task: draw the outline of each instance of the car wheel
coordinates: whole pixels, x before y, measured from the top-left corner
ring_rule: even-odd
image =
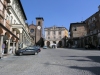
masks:
[[[35,55],[39,53],[35,52]]]
[[[24,53],[19,53],[20,56],[24,55],[22,54]]]
[[[32,54],[35,55],[35,54],[36,53]]]

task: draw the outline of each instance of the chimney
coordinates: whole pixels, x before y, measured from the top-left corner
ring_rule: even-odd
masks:
[[[98,10],[100,10],[100,4],[98,7]]]

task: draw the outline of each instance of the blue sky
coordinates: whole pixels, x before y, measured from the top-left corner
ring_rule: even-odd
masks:
[[[83,21],[93,14],[98,11],[98,7],[100,4],[100,0],[21,0],[22,4],[23,7],[26,15],[28,24],[31,24],[33,20],[34,25],[35,23],[36,25],[36,19],[34,18],[41,16],[39,17],[43,17],[44,19],[44,27],[49,27],[54,25],[58,26],[62,26],[67,28],[69,30],[70,23],[79,22],[83,20]]]

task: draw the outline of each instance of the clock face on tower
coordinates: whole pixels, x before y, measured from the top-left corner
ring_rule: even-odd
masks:
[[[41,27],[42,26],[37,26],[37,30],[38,28],[40,31]]]

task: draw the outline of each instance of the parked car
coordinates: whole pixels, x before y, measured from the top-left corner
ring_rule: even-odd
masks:
[[[43,49],[47,49],[47,46],[43,46]]]
[[[98,45],[97,48],[98,49],[100,50],[100,45]]]
[[[77,45],[73,45],[72,48],[77,48]]]
[[[96,47],[94,45],[90,44],[86,44],[85,47],[85,49],[96,49]]]
[[[41,52],[41,50],[40,46],[32,46],[35,47],[37,52]]]
[[[16,55],[20,55],[21,56],[22,55],[31,54],[35,55],[37,53],[37,49],[34,47],[27,47],[22,49],[21,49],[17,51],[16,50]]]

